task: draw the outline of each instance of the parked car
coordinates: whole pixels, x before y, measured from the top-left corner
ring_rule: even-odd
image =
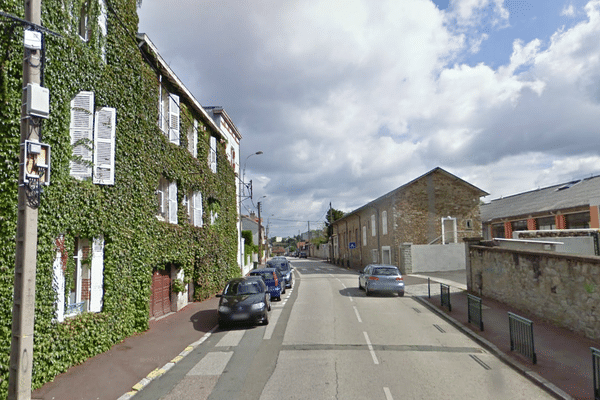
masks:
[[[280,272],[284,278],[286,287],[292,288],[293,282],[293,268],[287,258],[283,257],[274,257],[266,263],[268,267],[277,268]]]
[[[307,252],[303,251],[299,253],[299,258],[307,258]]]
[[[402,275],[396,266],[391,265],[369,264],[360,273],[358,280],[359,289],[365,289],[367,297],[368,296],[375,292],[380,292],[397,293],[400,297],[404,296],[404,283]]]
[[[277,300],[281,300],[281,295],[285,293],[285,281],[282,275],[277,268],[264,268],[252,270],[249,275],[252,276],[257,276],[261,277],[264,281],[270,293],[272,299]]]
[[[233,323],[240,323],[244,322],[269,324],[269,316],[268,312],[271,308],[270,297],[267,286],[262,279],[255,277],[243,277],[233,279],[228,282],[222,294],[217,295],[220,299],[218,309],[218,323],[221,328]]]

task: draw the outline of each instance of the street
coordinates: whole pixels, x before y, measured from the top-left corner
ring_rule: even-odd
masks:
[[[368,297],[357,287],[357,273],[317,261],[292,259],[295,277],[293,290],[288,289],[280,302],[273,302],[269,326],[247,326],[223,330],[216,329],[201,345],[162,376],[154,380],[133,398],[137,399],[179,399],[183,398],[206,399],[420,399],[443,398],[478,399],[529,399],[553,398],[503,363],[442,319],[411,298],[411,286],[407,285],[405,297],[381,295]]]

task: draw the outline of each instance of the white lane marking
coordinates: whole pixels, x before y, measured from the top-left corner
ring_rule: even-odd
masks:
[[[386,397],[386,400],[393,400],[393,398],[390,389],[388,387],[384,387],[383,389]]]
[[[282,312],[282,309],[276,309],[271,311],[271,315],[269,320],[269,324],[266,327],[263,337],[263,339],[267,340],[271,339],[274,330],[277,323],[278,319]]]
[[[367,332],[363,332],[364,334],[365,339],[367,343],[368,348],[372,357],[374,364],[378,366],[379,362],[374,351],[368,335]]]
[[[360,316],[356,306],[353,306],[353,308],[355,312],[357,319],[359,323],[362,323],[362,320]]]
[[[232,330],[234,331],[230,331],[222,337],[220,341],[217,343],[215,347],[224,347],[237,346],[241,340],[245,332],[245,330]]]
[[[233,352],[210,352],[195,365],[187,374],[189,376],[196,376],[221,375],[233,354]]]

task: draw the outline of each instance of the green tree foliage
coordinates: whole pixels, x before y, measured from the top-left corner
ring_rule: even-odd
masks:
[[[108,35],[103,36],[95,23],[91,24],[91,36],[86,42],[78,36],[78,19],[84,1],[88,2],[93,22],[100,13],[99,0],[43,0],[42,6],[42,25],[61,36],[45,35],[44,86],[50,90],[50,117],[42,125],[42,141],[52,146],[52,184],[44,190],[39,208],[33,379],[35,389],[70,367],[106,350],[125,338],[148,328],[149,304],[153,269],[163,269],[169,264],[183,269],[187,279],[194,283],[196,300],[208,298],[221,289],[227,280],[239,274],[236,258],[237,247],[235,174],[226,158],[224,144],[218,145],[218,173],[211,172],[208,163],[210,125],[199,131],[197,160],[187,150],[186,132],[192,127],[194,115],[182,99],[181,118],[181,146],[172,145],[158,127],[158,75],[142,57],[135,39],[138,23],[135,0],[108,0]],[[0,398],[6,398],[11,334],[17,203],[18,161],[20,141],[20,114],[22,89],[23,25],[0,16],[2,23],[0,31],[0,239]],[[72,158],[69,130],[71,99],[82,90],[95,92],[95,107],[109,106],[117,109],[115,185],[111,186],[94,185],[89,180],[79,181],[70,176],[69,162]],[[56,322],[56,294],[53,288],[53,266],[58,250],[67,255],[65,269],[67,292],[75,270],[74,245],[76,237],[91,238],[104,236],[104,290],[102,313],[85,313],[61,323]],[[178,183],[178,224],[168,224],[157,219],[156,191],[161,176]],[[200,229],[188,223],[182,196],[189,191],[201,191],[204,204],[204,225]],[[24,19],[23,0],[0,0],[0,10]],[[218,222],[212,225],[208,216],[209,200],[211,209],[218,209]],[[61,235],[65,237],[64,248],[59,249],[56,240]]]
[[[343,211],[337,210],[333,208],[331,208],[329,212],[326,214],[325,225],[325,233],[327,237],[327,242],[329,239],[333,234],[333,222],[341,218],[345,215]]]

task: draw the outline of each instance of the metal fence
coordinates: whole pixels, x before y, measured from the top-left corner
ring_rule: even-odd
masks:
[[[600,400],[600,350],[595,348],[591,347],[592,354],[593,372],[593,377],[594,399],[596,400]]]
[[[468,307],[468,322],[473,324],[479,327],[480,331],[484,330],[482,315],[482,303],[481,298],[475,296],[467,293]]]
[[[537,364],[537,358],[535,353],[533,331],[533,322],[510,312],[508,312],[510,337],[510,347],[511,351],[516,351],[531,360],[533,364]]]
[[[450,299],[450,286],[442,283],[440,283],[440,287],[441,305],[443,307],[447,307],[449,312],[453,310],[452,309]]]

